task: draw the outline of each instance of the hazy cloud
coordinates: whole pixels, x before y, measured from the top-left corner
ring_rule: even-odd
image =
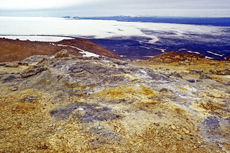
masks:
[[[0,9],[7,9],[11,10],[15,9],[19,10],[18,9],[22,10],[25,9],[42,9],[55,8],[59,8],[66,7],[74,5],[79,5],[88,4],[92,2],[92,0],[0,0]]]
[[[159,15],[164,16],[230,16],[230,0],[118,0],[114,1],[108,0],[0,0],[0,15],[15,14],[18,12],[18,14],[28,13],[26,14],[32,16],[40,16],[58,16],[62,16],[66,15],[77,16],[99,16],[122,15],[128,15],[151,16],[155,16]]]

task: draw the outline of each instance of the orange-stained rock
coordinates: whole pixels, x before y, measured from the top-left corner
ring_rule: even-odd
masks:
[[[64,49],[59,52],[55,54],[55,58],[68,57],[69,57],[69,54],[67,50],[65,49]]]
[[[203,57],[202,53],[200,56],[199,56],[195,54],[184,53],[172,52],[167,52],[160,54],[153,57],[147,60],[148,61],[156,62],[160,61],[164,63],[177,63],[177,62],[182,64],[183,65],[189,65],[190,62],[194,62],[198,60],[201,60]]]
[[[226,59],[224,60],[230,61],[230,56],[226,57]]]

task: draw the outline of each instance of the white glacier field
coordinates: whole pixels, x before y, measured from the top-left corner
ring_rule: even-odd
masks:
[[[84,38],[96,43],[122,57],[130,59],[145,59],[165,51],[168,52],[170,51],[185,52],[197,54],[203,54],[208,58],[220,59],[230,55],[230,27],[228,26],[193,25],[185,24],[160,23],[142,22],[124,22],[112,20],[72,20],[61,18],[48,18],[38,17],[34,18],[30,17],[0,17],[0,37],[15,39],[37,41],[47,41],[51,42],[55,41],[59,41],[63,39]]]

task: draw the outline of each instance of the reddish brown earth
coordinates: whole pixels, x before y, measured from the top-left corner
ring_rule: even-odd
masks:
[[[226,57],[226,59],[224,60],[230,61],[230,56]]]
[[[195,54],[184,53],[172,52],[166,52],[161,54],[160,54],[153,57],[147,60],[147,61],[152,62],[170,63],[185,62],[184,64],[191,62],[195,62],[198,61],[203,60],[203,56],[204,57],[202,54],[199,56]]]
[[[181,65],[187,65],[201,61],[216,61],[218,60],[210,59],[205,59],[203,54],[200,54],[199,56],[195,54],[173,52],[166,52],[161,54],[160,54],[153,57],[147,60],[146,61],[154,63],[177,63]],[[224,59],[219,60],[221,61],[230,61],[230,56],[229,56]]]
[[[133,61],[129,63],[139,66],[146,66],[163,71],[167,69],[167,73],[170,74],[176,72],[181,74],[189,78],[190,77],[192,77],[186,74],[190,74],[193,75],[193,72],[189,71],[191,70],[202,70],[203,73],[209,76],[214,80],[216,80],[224,82],[229,82],[229,77],[230,71],[229,73],[230,65],[230,58],[227,58],[222,60],[218,60],[203,58],[203,55],[199,56],[195,54],[184,53],[172,52],[167,52],[160,54],[153,57],[147,60],[139,61]]]
[[[102,47],[87,40],[81,39],[64,40],[62,41],[53,43],[49,42],[44,42],[32,41],[26,40],[28,41],[15,40],[0,38],[0,62],[20,61],[30,56],[35,55],[53,55],[63,49],[67,49],[69,53],[70,54],[76,56],[81,56],[84,54],[79,53],[79,50],[69,46],[74,46],[86,51],[94,53],[99,55],[103,55],[111,58],[115,58],[119,59],[119,57],[108,50]],[[61,45],[66,45],[64,46],[59,46]]]
[[[74,46],[86,51],[94,53],[100,55],[102,55],[113,58],[120,59],[120,57],[119,57],[110,51],[90,41],[83,39],[77,38],[79,39],[63,40],[62,41],[55,43],[57,44],[61,44],[65,45]]]

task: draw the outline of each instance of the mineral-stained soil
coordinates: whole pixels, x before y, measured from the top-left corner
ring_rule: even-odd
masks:
[[[32,41],[26,40],[28,41],[15,40],[0,38],[0,62],[20,61],[30,56],[35,55],[53,55],[62,49],[67,49],[69,53],[70,54],[76,56],[81,56],[84,54],[79,53],[79,49],[97,54],[97,55],[101,55],[106,56],[112,58],[119,58],[118,56],[107,50],[98,45],[86,40],[78,38],[76,39],[67,40],[63,40],[59,42],[44,42]]]
[[[230,76],[228,72],[230,66],[229,62],[201,59],[197,62],[186,64],[179,64],[179,61],[170,63],[145,61],[135,62],[128,62],[105,57],[78,57],[72,56],[68,57],[35,55],[17,63],[6,63],[1,63],[0,70],[0,152],[91,152],[150,152],[163,153],[168,152],[177,153],[191,152],[195,153],[230,152]]]

